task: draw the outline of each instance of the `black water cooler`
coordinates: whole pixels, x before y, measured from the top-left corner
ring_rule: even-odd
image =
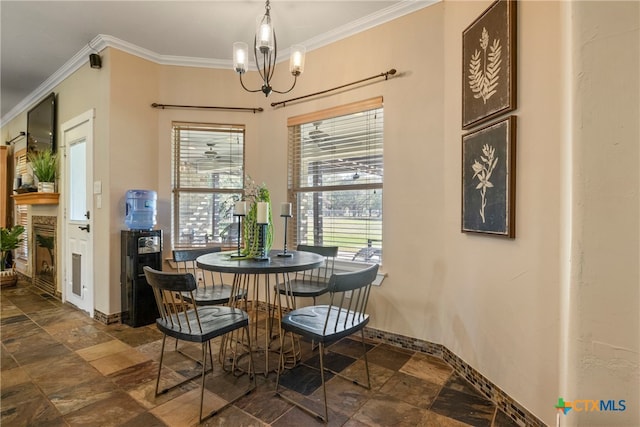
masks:
[[[152,288],[148,285],[143,270],[143,266],[149,266],[157,270],[162,270],[162,230],[121,230],[121,299],[122,323],[135,327],[152,324],[159,316]]]

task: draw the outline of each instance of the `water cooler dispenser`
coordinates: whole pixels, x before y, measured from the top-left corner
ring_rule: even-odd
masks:
[[[162,261],[162,230],[121,230],[121,300],[122,322],[133,327],[137,327],[152,324],[159,316],[152,288],[148,285],[142,267],[147,266],[161,271]]]
[[[151,230],[156,222],[156,192],[147,190],[129,190],[126,195],[125,216],[125,225],[130,229],[121,231],[121,302],[122,322],[133,327],[138,327],[154,323],[159,316],[152,288],[148,285],[142,267],[147,266],[158,270],[162,270],[162,230]]]

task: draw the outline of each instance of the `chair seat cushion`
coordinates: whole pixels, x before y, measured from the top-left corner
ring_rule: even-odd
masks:
[[[230,299],[232,290],[232,286],[228,285],[216,285],[214,286],[198,287],[194,292],[195,305],[215,305],[227,303]],[[246,293],[240,289],[235,297],[238,299],[243,299]],[[187,302],[192,303],[189,292],[184,292],[183,296]]]
[[[316,297],[324,294],[328,292],[328,286],[327,282],[306,280],[294,279],[290,281],[290,294],[296,297]],[[276,286],[280,294],[286,294],[285,283],[278,283]]]
[[[352,311],[340,310],[336,307],[332,308],[329,314],[329,305],[318,305],[304,307],[290,312],[283,316],[281,323],[284,330],[293,332],[316,340],[324,343],[336,341],[361,329],[369,322],[369,315],[365,313],[361,313]],[[330,318],[326,322],[328,313]],[[327,325],[325,332],[325,320]]]
[[[248,314],[241,309],[224,306],[201,306],[197,308],[202,327],[201,331],[194,309],[171,315],[171,321],[160,318],[156,320],[157,328],[167,335],[176,338],[188,341],[197,342],[205,342],[244,326],[248,325]]]

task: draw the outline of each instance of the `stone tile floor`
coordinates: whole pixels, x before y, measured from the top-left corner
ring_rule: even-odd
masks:
[[[2,289],[0,298],[1,376],[0,425],[5,426],[189,426],[198,424],[199,380],[195,380],[156,398],[154,392],[162,336],[154,325],[137,328],[119,324],[107,326],[91,319],[84,313],[32,287],[19,283],[17,287]],[[517,426],[439,358],[371,341],[367,343],[372,389],[368,391],[337,376],[327,381],[330,426],[485,426],[490,427]],[[258,389],[202,424],[208,426],[302,426],[323,425],[307,414],[274,395],[276,375],[257,376]],[[301,342],[303,363],[284,373],[281,381],[288,395],[321,409],[322,395],[317,369],[319,360],[309,343]],[[349,337],[329,347],[326,362],[329,368],[360,379],[365,372],[361,344],[356,337]],[[220,407],[237,392],[247,386],[248,376],[233,377],[216,366],[205,382],[205,409]],[[170,351],[165,355],[162,382],[177,382],[195,372],[197,365],[181,354]],[[200,353],[200,346],[180,346],[186,352]],[[215,341],[214,352],[220,346]]]

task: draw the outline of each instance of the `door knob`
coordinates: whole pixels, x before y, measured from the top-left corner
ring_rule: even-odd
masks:
[[[88,224],[85,226],[79,226],[78,228],[82,230],[84,230],[88,232],[90,232],[90,225]]]

